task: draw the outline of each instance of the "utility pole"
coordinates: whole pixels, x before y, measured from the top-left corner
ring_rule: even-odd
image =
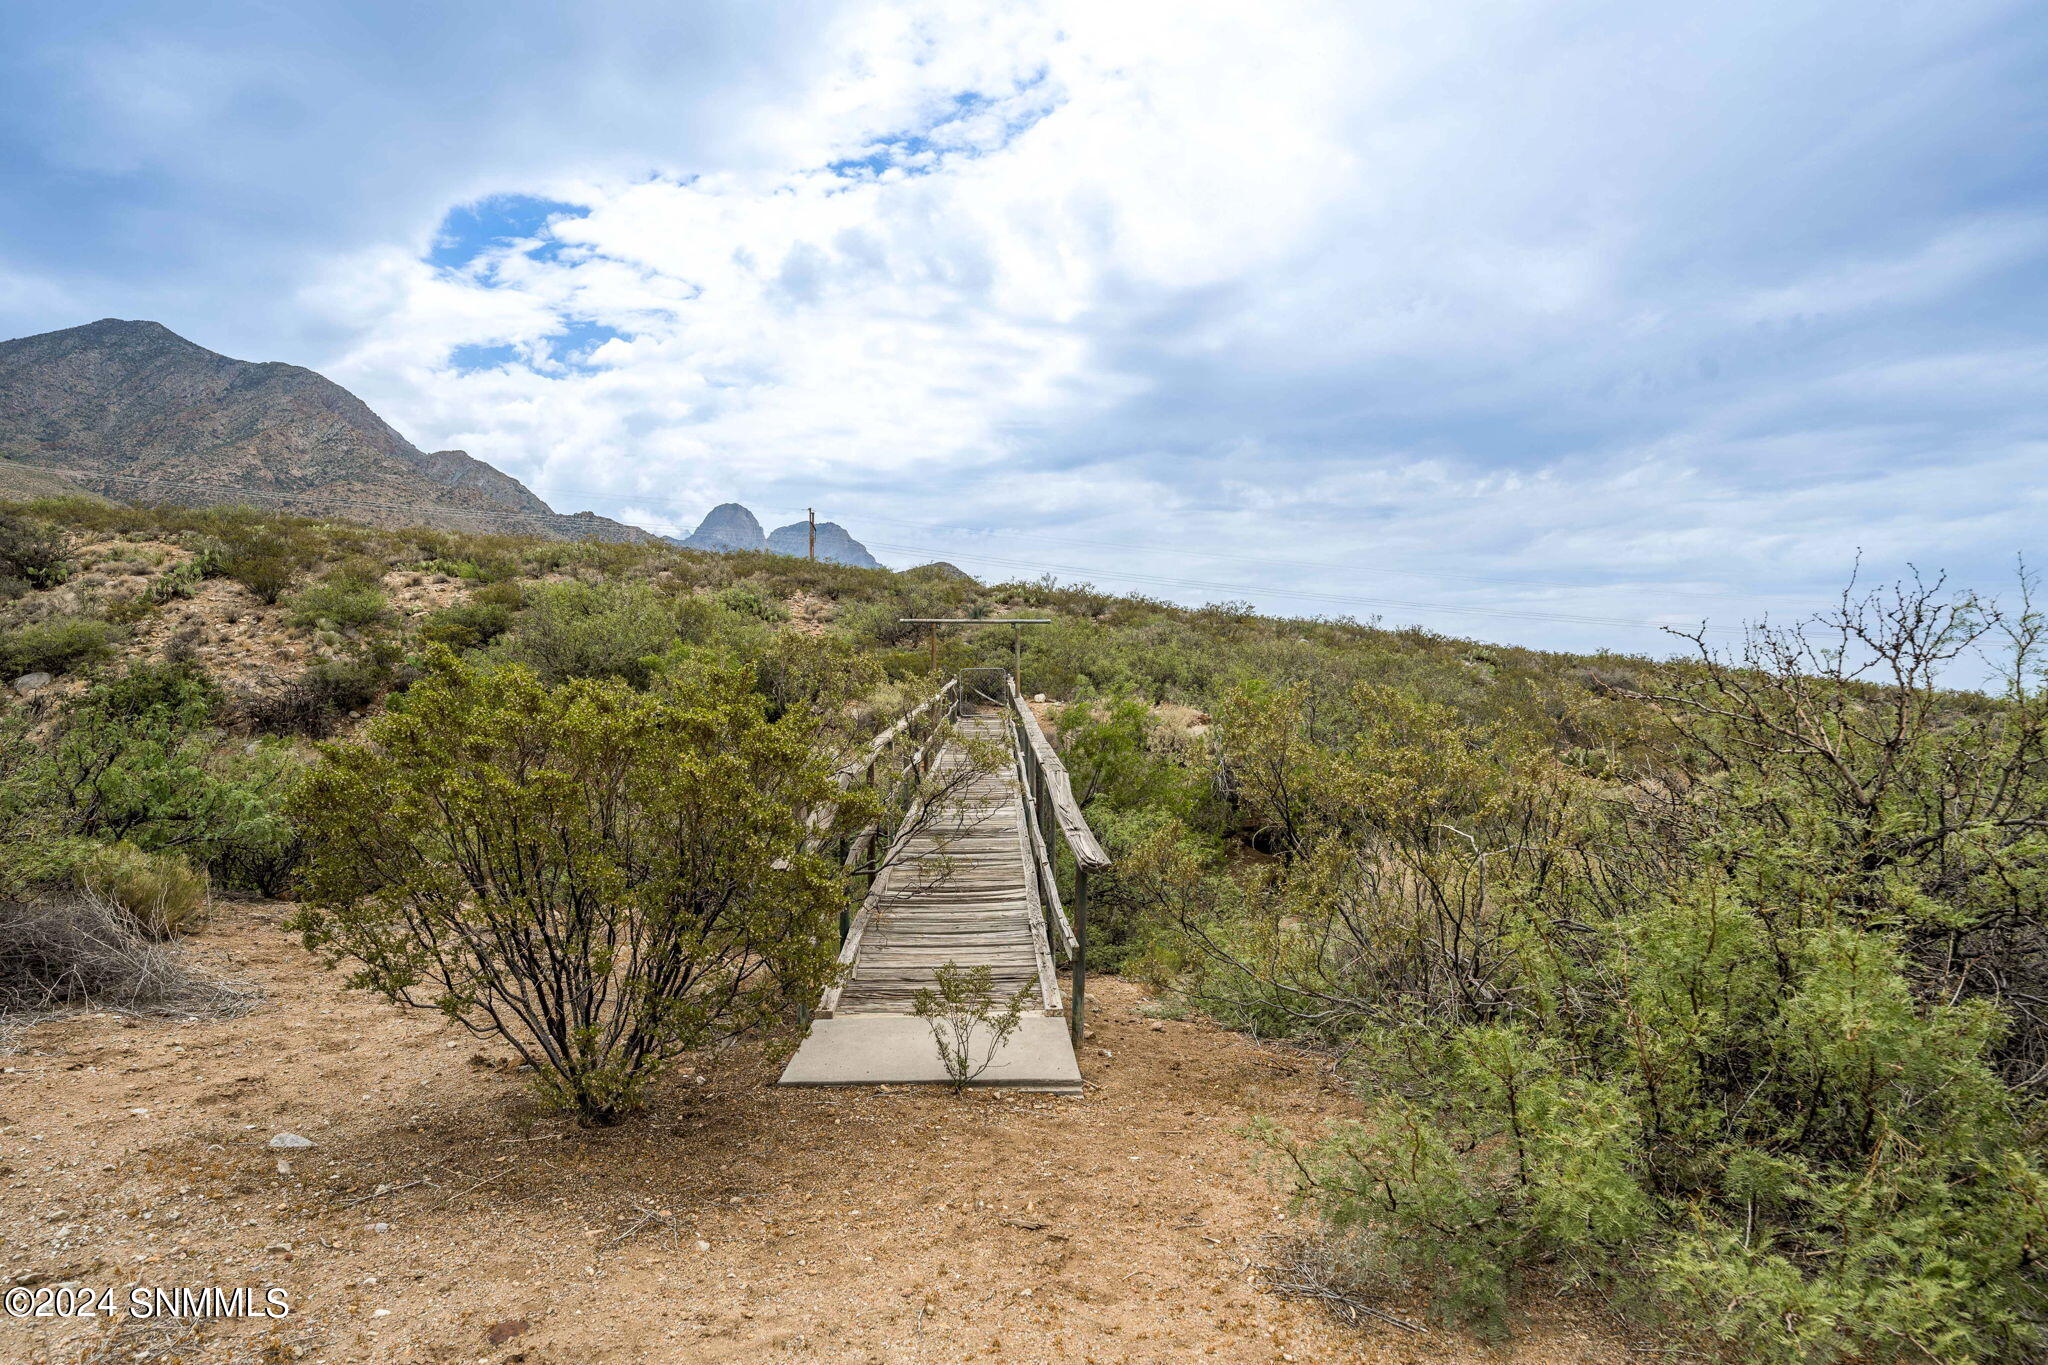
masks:
[[[808,557],[811,562],[816,562],[816,520],[814,508],[807,508],[808,528]]]

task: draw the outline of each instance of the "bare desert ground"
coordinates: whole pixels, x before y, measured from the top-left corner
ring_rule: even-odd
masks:
[[[669,1080],[648,1112],[615,1130],[583,1131],[538,1107],[501,1047],[342,986],[282,931],[283,906],[225,904],[192,945],[216,973],[255,986],[262,1000],[243,1017],[189,1020],[77,1013],[13,1031],[0,1058],[0,1278],[15,1286],[283,1289],[292,1311],[280,1319],[0,1321],[0,1361],[507,1362],[522,1365],[635,1365],[639,1362],[1436,1362],[1607,1363],[1634,1359],[1622,1328],[1578,1308],[1539,1305],[1510,1344],[1336,1322],[1322,1307],[1265,1293],[1254,1273],[1272,1237],[1294,1227],[1239,1131],[1256,1114],[1301,1124],[1347,1104],[1314,1060],[1251,1043],[1208,1026],[1155,1018],[1135,985],[1096,981],[1085,1097],[883,1091],[776,1091],[774,1057],[754,1046],[725,1050]],[[315,1144],[284,1152],[265,1145],[282,1132]],[[1422,1314],[1396,1296],[1389,1311]]]

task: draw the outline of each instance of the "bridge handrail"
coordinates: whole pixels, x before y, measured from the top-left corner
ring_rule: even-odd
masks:
[[[1036,778],[1041,779],[1054,820],[1077,863],[1091,870],[1100,870],[1111,866],[1111,860],[1088,825],[1073,794],[1070,777],[1064,765],[1044,734],[1035,714],[1016,686],[1014,679],[1008,679],[1009,700],[1022,728]]]
[[[1052,922],[1059,934],[1063,951],[1070,960],[1079,952],[1080,943],[1061,898],[1050,849],[1046,845],[1039,822],[1038,805],[1031,781],[1020,781],[1030,847],[1036,863],[1036,880],[1045,905],[1050,909]]]
[[[834,781],[843,789],[851,784],[855,776],[872,767],[886,749],[927,711],[957,691],[959,685],[957,676],[943,685],[936,694],[918,705],[881,732],[871,741],[864,752],[851,759],[835,772]]]
[[[862,775],[872,784],[881,756],[927,712],[940,703],[947,703],[947,719],[951,718],[953,707],[947,698],[956,696],[958,683],[956,678],[942,686],[938,692],[902,716],[875,736],[864,749],[835,770],[832,780],[837,790],[844,792]],[[815,848],[823,836],[823,831],[836,817],[841,802],[830,801],[812,809],[806,817],[806,847]],[[846,867],[854,867],[867,855],[881,826],[879,821],[871,824],[856,835],[846,853]],[[906,771],[916,769],[921,771],[931,736],[928,730],[921,745],[904,765]]]

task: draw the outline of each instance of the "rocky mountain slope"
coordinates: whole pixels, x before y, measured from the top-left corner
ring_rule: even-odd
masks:
[[[154,322],[105,319],[82,326],[0,343],[0,458],[48,471],[92,492],[123,501],[192,504],[251,503],[297,514],[338,515],[389,526],[427,524],[462,530],[626,541],[655,539],[649,532],[589,513],[558,514],[517,480],[458,449],[423,453],[351,393],[315,372],[294,365],[238,361],[198,346]]]
[[[726,503],[712,509],[692,534],[680,542],[684,547],[717,552],[768,552],[805,558],[810,552],[810,528],[808,523],[791,523],[766,534],[752,511],[737,503]],[[816,557],[821,561],[868,569],[884,567],[837,522],[820,522],[816,528]]]
[[[61,473],[0,458],[0,499],[23,501],[60,497],[79,497],[94,501],[104,501]]]
[[[695,532],[681,542],[687,548],[716,552],[760,552],[766,549],[766,538],[760,523],[748,509],[738,503],[726,503],[713,508],[702,520]]]
[[[855,567],[872,568],[882,567],[861,543],[853,539],[845,529],[835,522],[819,522],[816,527],[816,554],[818,559]],[[771,552],[799,556],[807,555],[809,548],[807,523],[794,523],[777,529],[769,534],[767,547]]]

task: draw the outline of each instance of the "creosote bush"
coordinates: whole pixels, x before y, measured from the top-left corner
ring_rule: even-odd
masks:
[[[678,1056],[774,1022],[822,988],[832,968],[841,884],[836,867],[804,848],[804,815],[837,793],[805,717],[769,721],[743,670],[710,665],[666,671],[639,692],[616,680],[575,679],[551,688],[525,667],[468,665],[443,650],[395,710],[372,725],[365,745],[328,744],[293,805],[312,845],[299,924],[309,947],[355,966],[350,983],[505,1037],[534,1068],[544,1093],[591,1124],[614,1123],[641,1102],[651,1081]]]
[[[940,1062],[955,1093],[961,1092],[988,1070],[1011,1035],[1018,1030],[1034,990],[1028,983],[1005,999],[995,991],[992,969],[985,963],[966,969],[950,961],[936,968],[933,987],[917,990],[913,1002],[913,1015],[928,1022]]]

